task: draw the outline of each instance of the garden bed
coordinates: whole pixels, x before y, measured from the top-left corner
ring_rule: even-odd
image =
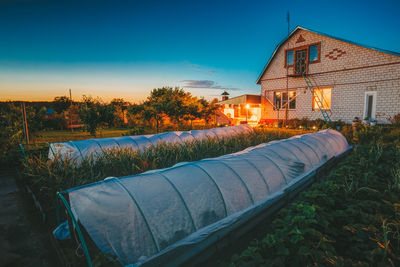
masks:
[[[171,145],[162,144],[145,149],[142,153],[128,149],[115,150],[111,150],[95,161],[89,158],[82,161],[78,167],[72,160],[67,159],[60,161],[48,161],[46,153],[27,153],[25,165],[26,169],[21,181],[31,189],[44,212],[46,218],[51,220],[50,225],[55,225],[56,211],[57,202],[56,193],[74,187],[102,180],[107,177],[112,176],[118,177],[136,174],[149,170],[169,167],[179,162],[194,161],[205,158],[209,158],[240,151],[248,147],[274,140],[287,138],[294,135],[304,133],[304,131],[294,130],[283,130],[257,129],[253,133],[220,139],[209,139],[188,143],[183,146],[179,144]]]
[[[310,189],[302,193],[296,201],[279,211],[275,219],[264,224],[264,229],[266,233],[259,236],[249,244],[248,248],[231,258],[231,264],[235,266],[309,266],[314,265],[327,266],[331,265],[348,266],[377,266],[399,266],[400,260],[400,147],[392,143],[386,144],[382,142],[386,137],[380,136],[375,144],[361,145],[321,182],[313,184]]]

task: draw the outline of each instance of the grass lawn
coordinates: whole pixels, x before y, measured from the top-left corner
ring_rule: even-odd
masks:
[[[83,139],[98,138],[117,137],[127,133],[129,129],[103,129],[97,133],[95,137],[88,132],[81,130],[74,130],[73,132],[70,130],[48,131],[41,131],[37,133],[31,137],[32,142],[38,143],[55,142],[68,141],[79,140]]]

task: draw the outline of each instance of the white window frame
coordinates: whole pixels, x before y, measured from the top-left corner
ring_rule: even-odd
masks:
[[[312,91],[312,111],[319,111],[323,110],[328,111],[332,109],[332,87],[314,87]],[[322,106],[320,109],[319,107],[315,108],[314,109],[315,99],[315,90],[321,90],[322,102]],[[330,99],[329,108],[323,108],[324,102],[323,95],[323,91],[325,90],[330,90]]]
[[[283,100],[283,93],[286,93],[286,91],[282,91],[278,90],[277,91],[273,91],[273,104],[274,110],[280,110],[284,109]],[[288,110],[296,110],[297,106],[297,104],[295,104],[295,108],[290,108],[290,98],[289,96],[290,92],[295,92],[295,95],[292,101],[296,101],[297,94],[297,90],[289,90],[288,93],[288,98],[286,103],[284,104],[287,104]],[[280,107],[276,107],[275,104],[275,97],[276,93],[281,93],[281,97],[280,98],[281,100],[280,105],[281,103]]]
[[[373,97],[372,107],[371,116],[370,120],[371,119],[375,120],[376,118],[376,107],[377,95],[377,91],[366,91],[365,93],[364,102],[364,106],[363,119],[367,117],[368,110],[367,112],[368,107],[367,103],[368,97],[372,95]]]

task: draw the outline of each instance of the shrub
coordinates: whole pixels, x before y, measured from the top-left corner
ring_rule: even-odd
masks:
[[[294,118],[296,119],[290,119],[288,123],[289,128],[294,129],[295,129],[299,128],[300,124],[301,126],[300,119]]]
[[[147,127],[140,125],[138,125],[134,127],[129,129],[127,133],[124,135],[129,136],[140,135],[147,134],[151,132],[151,128],[150,130],[149,127]]]
[[[397,128],[390,130],[388,133],[383,136],[383,139],[385,143],[391,143],[400,144],[400,128]]]
[[[400,126],[400,113],[396,115],[394,115],[394,117],[389,119],[392,124],[396,126]]]
[[[310,121],[307,117],[303,117],[300,121],[299,124],[300,122],[300,126],[301,126],[305,129],[309,128],[310,124],[311,125]]]
[[[319,129],[321,129],[325,127],[326,127],[327,123],[324,123],[326,122],[322,119],[319,118],[313,121],[311,121],[307,124],[311,125],[309,124],[313,124],[313,126],[315,126]],[[330,126],[329,128],[331,128]]]
[[[360,125],[355,127],[354,126],[353,133],[353,140],[352,140],[354,144],[372,144],[376,142],[381,138],[382,138],[382,127],[377,127],[366,125]]]
[[[352,143],[353,137],[353,127],[349,125],[346,125],[342,127],[341,132],[344,136],[347,139],[348,143]]]

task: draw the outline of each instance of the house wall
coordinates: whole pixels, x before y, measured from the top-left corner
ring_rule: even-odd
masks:
[[[288,110],[289,118],[300,118],[307,117],[311,119],[322,118],[321,111],[312,111],[312,94],[306,87],[303,77],[292,77],[286,78],[285,57],[285,50],[311,44],[320,42],[320,62],[309,64],[308,72],[311,76],[314,87],[327,87],[332,88],[331,103],[332,120],[342,120],[350,123],[354,117],[364,118],[364,103],[366,91],[377,91],[376,116],[378,122],[385,123],[389,117],[400,113],[400,57],[362,47],[303,30],[298,30],[278,51],[260,80],[263,109],[262,114],[262,119],[277,119],[277,113],[266,99],[267,96],[273,102],[273,91],[280,90],[285,91],[288,83],[289,90],[296,90],[296,110]],[[285,111],[281,110],[278,118],[284,118]],[[300,35],[305,41],[296,43]],[[293,74],[293,67],[289,67],[289,74]]]

